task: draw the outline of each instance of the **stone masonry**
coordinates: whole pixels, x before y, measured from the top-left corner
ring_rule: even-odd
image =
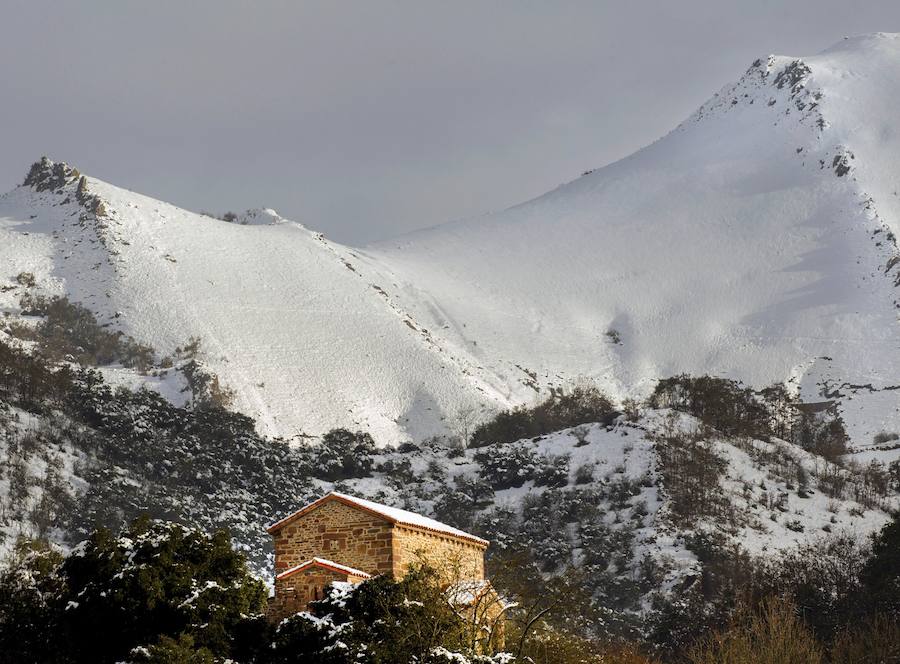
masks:
[[[277,574],[316,557],[322,557],[372,574],[393,573],[392,525],[383,518],[364,512],[337,501],[328,501],[273,534],[275,554],[275,570]]]

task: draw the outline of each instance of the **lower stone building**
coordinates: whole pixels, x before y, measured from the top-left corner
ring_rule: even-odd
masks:
[[[334,581],[357,583],[376,575],[387,574],[396,579],[402,578],[412,564],[426,564],[436,570],[447,587],[448,601],[481,630],[485,629],[502,638],[503,603],[485,578],[484,555],[488,541],[421,515],[340,493],[331,492],[272,525],[267,529],[274,539],[275,559],[275,592],[269,606],[269,619],[278,621],[291,614],[308,609],[310,603],[320,598],[326,587]]]

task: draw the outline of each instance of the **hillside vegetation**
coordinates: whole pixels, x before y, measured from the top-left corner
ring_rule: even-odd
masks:
[[[332,488],[421,512],[490,539],[489,563],[495,583],[522,600],[523,612],[554,596],[547,584],[565,595],[565,612],[526,639],[533,649],[562,629],[584,640],[585,652],[604,644],[628,642],[651,654],[699,647],[697,638],[712,629],[733,630],[742,592],[766,598],[783,584],[812,575],[791,601],[811,603],[803,625],[826,644],[860,609],[809,593],[851,556],[862,570],[869,553],[865,534],[879,531],[898,507],[899,464],[854,464],[840,454],[847,437],[835,412],[808,413],[789,393],[775,387],[757,392],[722,378],[679,376],[661,381],[647,403],[630,402],[618,408],[598,389],[586,386],[553,394],[532,409],[518,408],[472,428],[475,445],[464,449],[456,436],[385,448],[364,431],[332,430],[319,443],[300,446],[259,436],[251,420],[192,390],[211,382],[175,378],[204,370],[193,358],[199,343],[186,344],[175,358],[161,358],[148,349],[151,364],[130,370],[140,388],[123,380],[118,365],[83,366],[71,353],[58,353],[95,328],[88,320],[79,326],[52,326],[55,314],[34,315],[28,330],[0,342],[0,543],[10,557],[32,540],[70,548],[102,526],[114,531],[143,515],[213,532],[225,526],[254,574],[271,579],[271,545],[264,526]],[[177,381],[189,393],[179,407],[148,386]],[[859,582],[856,570],[834,591],[841,597]],[[56,303],[80,320],[85,310]],[[109,348],[129,347],[131,341],[119,337]],[[117,350],[105,360],[122,362]],[[79,357],[100,361],[94,352]]]

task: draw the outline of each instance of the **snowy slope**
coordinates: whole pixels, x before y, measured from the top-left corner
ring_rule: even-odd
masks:
[[[655,378],[681,372],[724,374],[757,385],[792,379],[810,400],[822,400],[823,385],[871,385],[875,391],[859,390],[845,412],[855,438],[869,441],[873,431],[898,429],[898,392],[880,389],[900,382],[896,304],[895,232],[900,231],[900,150],[893,107],[900,96],[900,37],[880,34],[848,40],[812,58],[761,57],[735,85],[727,86],[671,134],[624,160],[588,174],[537,199],[498,214],[434,228],[368,248],[371,261],[390,265],[404,285],[395,298],[440,332],[445,344],[467,349],[499,374],[508,373],[510,364],[526,367],[547,385],[588,374],[618,393],[646,389]],[[617,331],[620,344],[605,333]]]
[[[58,192],[20,187],[0,200],[0,258],[5,282],[15,286],[15,274],[31,271],[44,292],[65,293],[166,355],[193,337],[200,337],[206,358],[237,396],[235,406],[258,420],[262,431],[287,436],[320,433],[339,424],[367,429],[382,440],[395,440],[401,427],[420,437],[441,431],[440,414],[483,401],[479,379],[450,357],[435,351],[426,336],[387,303],[380,291],[353,269],[353,252],[269,211],[255,211],[234,224],[199,215],[87,178],[88,190],[104,202],[105,216],[95,219],[74,200],[75,181],[72,177]],[[17,286],[0,295],[7,310],[14,310],[25,288]]]
[[[207,361],[237,395],[236,407],[257,419],[263,432],[291,437],[343,425],[369,429],[381,443],[440,433],[463,407],[493,409],[534,399],[540,390],[590,377],[619,397],[648,391],[656,378],[681,372],[726,374],[757,386],[789,380],[810,400],[840,399],[855,443],[867,443],[875,432],[900,430],[899,391],[884,389],[900,384],[894,232],[900,232],[900,165],[894,106],[900,95],[900,37],[882,34],[850,39],[812,58],[764,57],[667,136],[635,154],[508,211],[417,233],[360,250],[344,247],[264,209],[247,213],[236,223],[219,222],[87,177],[87,190],[103,202],[102,214],[87,213],[76,197],[77,177],[46,191],[23,186],[0,198],[0,305],[13,313],[25,288],[14,280],[21,271],[34,272],[40,290],[67,293],[122,329],[167,354],[193,336],[201,337]]]

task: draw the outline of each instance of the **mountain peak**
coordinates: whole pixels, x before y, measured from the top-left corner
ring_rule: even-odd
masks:
[[[38,192],[50,190],[60,190],[64,185],[73,183],[82,177],[81,173],[75,168],[70,166],[65,162],[56,162],[43,155],[40,159],[32,164],[22,186],[31,186]]]

